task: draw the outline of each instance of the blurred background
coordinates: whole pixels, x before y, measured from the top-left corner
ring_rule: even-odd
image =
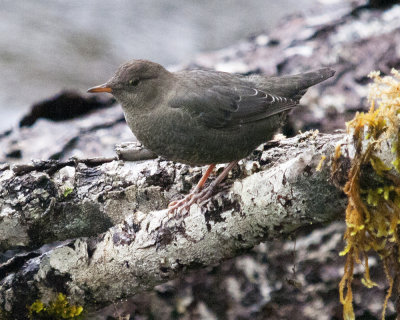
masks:
[[[108,1],[104,0],[70,1],[55,0],[25,1],[2,0],[0,14],[0,132],[15,126],[22,114],[26,113],[32,104],[53,95],[63,89],[77,89],[84,93],[86,88],[106,81],[121,63],[133,58],[145,58],[169,66],[190,61],[197,53],[226,47],[247,36],[273,27],[283,16],[311,8],[313,0],[231,0],[227,1],[207,0],[162,0]]]

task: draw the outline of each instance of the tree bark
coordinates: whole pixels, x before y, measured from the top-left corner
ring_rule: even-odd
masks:
[[[197,268],[212,265],[239,254],[266,239],[273,239],[290,236],[299,227],[342,218],[347,201],[340,189],[340,181],[345,179],[353,151],[346,134],[340,133],[330,135],[307,132],[292,138],[273,142],[260,147],[234,170],[224,189],[204,204],[192,206],[189,213],[178,215],[168,215],[166,208],[168,202],[185,192],[199,179],[201,169],[173,163],[161,159],[132,162],[111,159],[79,160],[66,162],[44,161],[25,166],[21,165],[3,168],[0,180],[2,218],[0,223],[1,245],[5,250],[20,246],[33,249],[15,256],[1,267],[0,307],[18,316],[27,311],[25,306],[39,297],[45,301],[62,291],[75,301],[88,307],[104,305],[123,297],[130,296]],[[341,157],[337,160],[340,170],[331,179],[331,166],[336,145],[341,145]],[[327,156],[320,169],[316,170],[322,156]]]

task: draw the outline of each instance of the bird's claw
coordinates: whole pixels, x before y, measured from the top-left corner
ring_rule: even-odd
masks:
[[[168,214],[172,214],[176,212],[180,214],[183,209],[187,209],[188,206],[187,205],[188,203],[191,199],[192,194],[190,194],[183,198],[183,199],[171,202],[168,206]]]
[[[211,185],[201,190],[195,190],[184,198],[183,199],[171,202],[168,206],[168,213],[171,214],[175,213],[181,214],[185,212],[189,211],[190,207],[195,203],[200,204],[209,199],[212,194],[213,188]]]

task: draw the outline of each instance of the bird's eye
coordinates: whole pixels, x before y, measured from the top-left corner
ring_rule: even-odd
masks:
[[[136,80],[131,80],[129,81],[129,85],[134,86],[135,86],[139,83],[139,79],[134,79]]]

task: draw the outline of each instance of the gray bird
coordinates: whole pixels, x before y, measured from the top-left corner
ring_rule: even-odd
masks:
[[[157,63],[144,60],[133,60],[121,65],[112,78],[104,84],[91,88],[88,92],[105,92],[112,93],[122,106],[127,123],[136,137],[146,148],[167,159],[192,165],[210,165],[193,192],[183,199],[169,204],[170,212],[187,208],[195,202],[201,202],[208,198],[217,184],[222,181],[239,160],[249,155],[258,145],[271,139],[276,132],[282,125],[289,111],[298,105],[300,98],[304,95],[308,88],[333,76],[335,71],[329,68],[325,68],[310,72],[290,76],[270,77],[259,75],[244,76],[222,72],[198,70],[170,72]],[[213,183],[203,190],[203,185],[217,163],[229,163],[229,164]]]

